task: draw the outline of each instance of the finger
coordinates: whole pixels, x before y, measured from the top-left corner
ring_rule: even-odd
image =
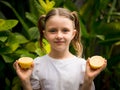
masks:
[[[86,68],[89,69],[91,68],[89,63],[90,59],[91,58],[88,58],[86,64]]]
[[[34,64],[33,62],[30,68],[30,70],[33,70],[34,66]]]
[[[107,64],[107,60],[104,60],[104,63],[102,67],[100,68],[103,70],[106,68]]]
[[[17,59],[13,64],[13,67],[16,71],[17,63]]]

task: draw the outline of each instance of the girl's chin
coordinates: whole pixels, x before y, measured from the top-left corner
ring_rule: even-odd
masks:
[[[58,47],[59,48],[55,48],[51,51],[59,52],[63,52],[67,49],[66,48]]]

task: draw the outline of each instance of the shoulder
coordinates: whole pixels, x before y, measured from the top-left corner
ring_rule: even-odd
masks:
[[[45,56],[40,56],[35,58],[33,62],[34,62],[34,72],[38,72],[39,70],[43,69],[48,65],[49,61],[49,59],[47,55],[43,55]]]
[[[75,60],[80,67],[81,71],[84,72],[86,67],[86,60],[84,58],[76,57],[76,59]]]
[[[35,58],[34,61],[34,66],[36,67],[47,66],[45,65],[49,62],[49,58],[48,55],[43,55],[45,56],[40,56]]]
[[[40,56],[35,58],[34,61],[34,63],[38,63],[42,61],[44,61],[48,58],[47,55],[43,55],[45,56]]]
[[[86,64],[86,60],[83,58],[79,57],[75,57],[76,59],[75,60],[80,63],[82,64]]]

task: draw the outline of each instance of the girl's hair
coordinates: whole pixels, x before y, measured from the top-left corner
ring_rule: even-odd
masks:
[[[77,32],[75,36],[71,42],[71,43],[75,50],[78,57],[81,57],[83,49],[81,41],[81,35],[79,34],[81,34],[80,30],[80,26],[78,17],[77,12],[74,11],[72,12],[67,9],[63,8],[55,8],[53,9],[49,12],[47,13],[49,14],[40,16],[38,23],[38,27],[40,34],[40,45],[41,49],[45,50],[44,49],[43,46],[43,42],[42,42],[44,37],[43,32],[44,29],[45,31],[45,25],[48,19],[51,17],[56,15],[63,16],[73,21],[75,25],[74,24],[76,31],[77,29]]]

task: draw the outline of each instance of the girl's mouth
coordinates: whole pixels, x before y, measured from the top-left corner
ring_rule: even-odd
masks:
[[[55,43],[60,44],[64,43],[64,41],[55,41]]]

